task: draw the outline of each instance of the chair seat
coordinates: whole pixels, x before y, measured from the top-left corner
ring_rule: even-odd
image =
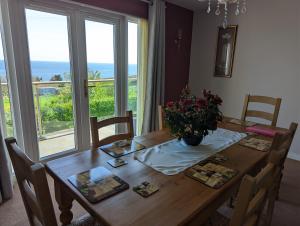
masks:
[[[100,223],[96,222],[96,221],[93,217],[88,214],[86,214],[80,217],[81,218],[76,219],[69,225],[67,226],[103,226]]]
[[[202,225],[203,226],[227,226],[229,225],[230,219],[229,219],[223,215],[216,211],[210,218],[206,224]]]

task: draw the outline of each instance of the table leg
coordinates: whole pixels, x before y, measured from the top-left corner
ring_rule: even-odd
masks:
[[[58,204],[59,208],[61,212],[60,216],[60,220],[62,224],[62,226],[69,225],[71,222],[73,218],[73,214],[71,210],[72,206],[73,199],[68,193],[65,189],[63,185],[60,184],[60,182],[54,181],[55,191],[55,197]]]

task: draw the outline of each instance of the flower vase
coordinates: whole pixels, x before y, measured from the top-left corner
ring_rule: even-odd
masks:
[[[183,141],[188,145],[194,146],[198,146],[202,141],[203,140],[203,136],[200,136],[193,135],[189,136],[183,137]]]

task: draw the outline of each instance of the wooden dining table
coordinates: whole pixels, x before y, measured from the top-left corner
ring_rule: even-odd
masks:
[[[89,150],[78,153],[65,157],[50,161],[46,165],[47,171],[54,178],[55,193],[55,197],[61,211],[60,218],[62,225],[68,225],[72,220],[73,215],[71,210],[74,199],[101,224],[116,226],[122,225],[143,226],[163,226],[186,225],[199,225],[207,220],[238,188],[242,178],[246,174],[251,172],[256,168],[262,166],[265,162],[269,152],[264,152],[249,148],[236,143],[220,152],[229,159],[221,165],[238,170],[238,174],[219,189],[214,189],[188,177],[183,172],[173,176],[167,176],[134,159],[134,155],[130,154],[123,157],[129,164],[118,168],[113,168],[106,162],[113,158],[99,149],[95,151]],[[120,193],[95,204],[90,203],[68,180],[68,177],[88,170],[99,166],[103,166],[111,171],[129,184],[130,188]],[[147,147],[153,146],[169,140],[174,139],[167,130],[163,130],[134,138],[138,142]],[[147,198],[143,198],[133,191],[131,188],[145,181],[159,185],[159,191],[153,195]],[[245,126],[229,123],[227,117],[223,122],[219,124],[219,127],[238,132],[245,132]],[[262,139],[271,140],[273,139],[261,136]],[[286,131],[286,129],[276,128],[277,130]]]

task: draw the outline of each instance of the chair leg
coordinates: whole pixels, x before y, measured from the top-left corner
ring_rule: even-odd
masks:
[[[211,218],[210,217],[208,222],[210,226],[213,226],[213,223]]]
[[[265,226],[270,226],[272,221],[273,213],[276,199],[276,195],[274,192],[274,195],[273,195],[269,198],[267,208],[267,212],[265,222]]]
[[[227,206],[232,209],[234,208],[234,202],[236,197],[235,196],[231,196],[229,200],[228,199],[228,203]]]
[[[278,198],[279,191],[280,185],[282,178],[283,175],[282,172],[276,182],[276,179],[274,185],[269,194],[268,197],[267,213],[265,222],[265,226],[270,226],[272,221],[273,214],[275,203]]]
[[[277,187],[276,195],[276,199],[278,202],[279,198],[279,194],[281,183],[283,176],[283,174],[281,174],[280,177]]]

